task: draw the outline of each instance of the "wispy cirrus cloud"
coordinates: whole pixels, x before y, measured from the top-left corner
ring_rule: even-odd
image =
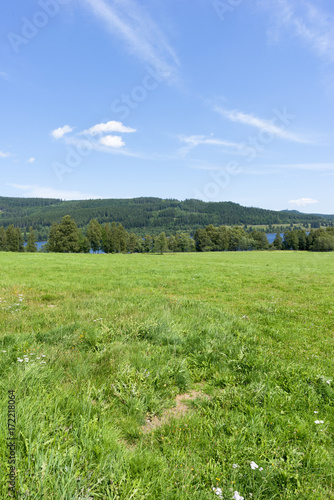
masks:
[[[12,183],[7,183],[7,185],[16,189],[23,192],[21,196],[27,197],[50,198],[54,198],[66,200],[97,199],[101,197],[93,194],[82,193],[78,191],[59,190],[51,187],[35,185],[23,185]]]
[[[32,164],[33,163],[35,162],[35,159],[36,158],[32,157],[28,159],[27,162],[28,163]]]
[[[301,163],[299,164],[266,164],[253,169],[244,166],[240,166],[238,170],[240,174],[265,176],[270,175],[278,175],[282,174],[284,170],[295,174],[294,170],[308,172],[310,173],[315,172],[324,175],[332,175],[334,172],[334,163]],[[284,172],[284,175],[287,175],[287,172]]]
[[[272,17],[272,25],[268,33],[272,42],[279,42],[282,32],[287,31],[299,39],[316,54],[330,63],[334,63],[334,15],[321,9],[321,8],[315,1],[301,0],[275,0],[275,2],[268,0],[258,0],[259,5],[269,11]]]
[[[64,125],[66,126],[60,127],[50,132],[50,135],[56,139],[59,139],[63,137],[64,135],[69,133],[73,131],[73,128],[68,125]]]
[[[284,169],[295,170],[293,169],[311,171],[315,172],[328,171],[334,171],[334,163],[300,163],[298,164],[289,164],[275,165],[271,165],[271,167],[280,169]]]
[[[84,0],[86,4],[94,13],[94,14],[106,24],[110,32],[121,38],[125,43],[130,53],[135,55],[142,61],[151,65],[158,70],[160,75],[170,82],[174,80],[179,66],[179,62],[174,50],[163,33],[144,8],[140,3],[134,0],[108,0]]]
[[[292,173],[296,170],[321,173],[324,175],[332,175],[334,172],[334,163],[311,163],[289,164],[269,164],[259,165],[255,168],[251,168],[235,161],[234,172],[244,175],[255,175],[259,176],[278,175],[282,175],[284,170],[287,170]],[[215,171],[219,171],[226,170],[226,165],[222,164],[213,164],[206,161],[192,159],[189,167],[193,169]],[[287,175],[285,171],[283,175]]]
[[[180,142],[185,144],[185,146],[179,150],[179,154],[184,158],[191,150],[201,145],[214,146],[235,150],[242,150],[243,144],[216,138],[212,136],[199,135],[195,135],[189,136],[181,135],[178,137]]]
[[[218,106],[215,106],[214,110],[222,116],[232,122],[241,124],[246,125],[257,128],[259,130],[266,131],[274,136],[291,141],[301,143],[308,143],[309,141],[296,134],[293,133],[275,124],[276,118],[268,120],[258,117],[253,114],[249,114],[242,112],[238,110],[228,110]]]
[[[195,147],[199,145],[208,145],[225,146],[234,148],[238,148],[241,147],[241,144],[221,139],[217,139],[213,137],[209,137],[202,135],[195,135],[191,136],[179,136],[180,141]]]
[[[298,207],[304,207],[310,205],[319,203],[319,201],[311,198],[299,198],[301,199],[292,200],[288,201],[289,204]]]

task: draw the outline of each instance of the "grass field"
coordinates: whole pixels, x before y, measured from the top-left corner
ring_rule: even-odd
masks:
[[[14,390],[16,399],[16,461],[18,498],[41,499],[237,499],[236,490],[245,500],[298,499],[313,500],[334,499],[334,347],[334,255],[297,252],[238,252],[220,253],[149,255],[73,255],[0,253],[0,361],[1,387],[0,496],[7,499],[8,483],[7,412],[8,390]]]

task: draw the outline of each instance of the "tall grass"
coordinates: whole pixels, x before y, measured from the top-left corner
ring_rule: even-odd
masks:
[[[0,254],[1,271],[0,292],[0,366],[1,378],[0,433],[0,495],[5,499],[8,489],[6,448],[7,426],[7,390],[14,389],[16,394],[17,482],[19,498],[46,499],[185,499],[232,498],[236,490],[246,499],[333,499],[334,363],[333,255],[313,255],[302,253],[253,252],[232,254],[154,255],[26,255]],[[196,390],[197,398],[186,401],[188,412],[165,412],[175,407],[177,395]],[[155,419],[157,425],[150,430],[149,422]],[[253,461],[259,466],[253,470],[250,465]]]

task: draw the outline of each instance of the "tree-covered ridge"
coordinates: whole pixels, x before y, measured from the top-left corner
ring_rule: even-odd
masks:
[[[64,215],[70,215],[80,228],[86,229],[91,220],[95,219],[101,224],[114,222],[121,223],[123,227],[144,236],[146,232],[156,234],[165,231],[167,235],[177,231],[185,231],[194,233],[197,229],[212,224],[216,226],[225,225],[233,226],[238,225],[263,225],[302,224],[319,225],[328,222],[323,216],[303,214],[287,211],[280,212],[251,207],[245,207],[232,202],[205,202],[193,199],[182,201],[171,199],[149,198],[119,199],[106,199],[71,201],[64,201],[53,199],[0,198],[0,222],[5,228],[12,224],[23,229],[27,229],[31,226],[41,234],[44,229],[47,235],[53,223],[60,223]]]

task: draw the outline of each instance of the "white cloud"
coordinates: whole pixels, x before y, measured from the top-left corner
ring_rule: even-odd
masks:
[[[96,199],[101,197],[91,194],[82,193],[77,191],[72,191],[60,190],[49,187],[34,185],[22,185],[11,183],[6,185],[8,185],[16,189],[24,192],[24,197],[53,198],[68,200]]]
[[[32,157],[26,161],[28,162],[26,163],[30,163],[30,164],[35,162],[35,158],[33,157]]]
[[[334,163],[301,163],[299,164],[270,164],[262,166],[256,170],[257,174],[266,175],[270,173],[279,174],[281,169],[290,170],[299,170],[313,172],[334,172]],[[253,171],[246,167],[240,169],[240,173],[252,173]]]
[[[101,145],[106,146],[111,148],[115,148],[117,149],[123,147],[125,144],[122,139],[122,138],[118,136],[107,135],[103,137],[99,141]]]
[[[252,114],[248,114],[241,112],[237,110],[227,110],[217,106],[213,109],[225,118],[232,122],[239,123],[250,126],[254,127],[260,130],[270,132],[272,135],[295,142],[303,143],[307,143],[308,141],[276,125],[275,124],[275,118],[271,120],[262,119]],[[276,120],[278,119],[276,116]]]
[[[159,71],[160,75],[168,80],[172,81],[175,77],[179,63],[175,53],[165,36],[158,27],[145,10],[144,6],[134,0],[112,0],[107,3],[105,0],[85,0],[86,4],[90,7],[98,18],[105,22],[111,33],[120,36],[125,42],[130,52]]]
[[[0,151],[0,158],[6,158],[11,156],[11,154],[7,152],[4,152]]]
[[[60,127],[58,128],[52,131],[51,131],[50,135],[56,139],[62,138],[64,135],[73,131],[73,128],[68,125],[64,125],[66,126]]]
[[[199,145],[210,145],[223,146],[235,148],[238,148],[242,146],[242,144],[232,142],[221,139],[217,139],[213,137],[207,137],[203,135],[195,135],[191,136],[180,136],[179,139],[180,141],[185,143],[191,146],[195,147]]]
[[[301,170],[316,171],[314,172],[321,171],[334,171],[334,163],[303,163],[299,164],[272,165],[270,166],[276,168],[295,169]]]
[[[309,198],[299,198],[301,199],[294,200],[290,200],[288,203],[294,206],[300,207],[304,207],[310,205],[320,203],[318,202],[320,201]]]
[[[178,137],[180,142],[181,142],[187,145],[178,151],[182,158],[183,158],[193,149],[200,145],[217,146],[225,148],[230,148],[236,150],[241,150],[243,145],[241,143],[237,143],[229,141],[222,139],[218,139],[211,136],[208,137],[203,135],[199,135],[187,136],[181,135]]]
[[[76,136],[70,136],[65,138],[66,144],[74,146],[77,148],[82,148],[86,151],[94,151],[101,152],[126,156],[134,158],[147,159],[156,159],[140,153],[132,152],[119,148],[115,148],[109,147],[99,143],[95,140],[82,139]]]
[[[132,133],[136,132],[136,129],[123,125],[123,123],[115,121],[108,121],[110,122],[100,123],[95,125],[88,129],[71,136],[65,138],[65,142],[68,144],[72,144],[85,149],[99,151],[105,151],[113,149],[116,150],[125,146],[125,143],[120,136],[110,135],[109,132],[128,133]],[[51,132],[51,135],[57,139],[61,138],[66,134],[73,131],[73,129],[67,125]],[[92,136],[94,139],[87,138],[82,140],[79,136],[88,136]],[[107,133],[98,140],[93,137],[102,135]]]
[[[272,40],[278,42],[280,38],[281,31],[285,28],[304,43],[319,56],[330,62],[334,62],[334,17],[332,13],[324,12],[315,2],[295,0],[276,0],[273,2],[270,0],[260,0],[259,4],[267,9],[271,12],[273,19],[273,26],[269,33]]]
[[[113,132],[124,133],[131,133],[136,132],[136,129],[131,128],[124,125],[120,122],[114,121],[109,121],[109,122],[97,124],[87,130],[83,131],[78,135],[90,135],[94,136],[94,135]]]
[[[260,175],[258,176],[277,175],[282,174],[281,170],[300,170],[314,172],[329,172],[329,175],[334,172],[334,164],[328,163],[283,164],[265,164],[253,169],[242,165],[237,162],[235,162],[234,173],[246,175]],[[191,160],[190,168],[202,170],[211,170],[215,171],[226,170],[227,167],[223,165],[212,164],[198,160]]]

